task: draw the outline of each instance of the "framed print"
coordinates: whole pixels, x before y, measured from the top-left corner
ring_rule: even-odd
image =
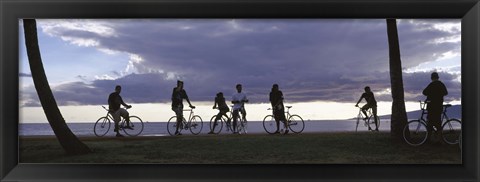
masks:
[[[479,30],[480,6],[477,1],[313,1],[140,1],[120,1],[7,1],[1,3],[1,106],[1,179],[7,181],[94,180],[218,180],[249,181],[272,180],[353,181],[357,180],[380,181],[423,181],[434,180],[457,181],[478,181],[478,140]]]

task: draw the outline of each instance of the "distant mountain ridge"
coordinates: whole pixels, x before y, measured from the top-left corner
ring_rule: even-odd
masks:
[[[456,118],[461,120],[462,113],[462,109],[461,105],[453,105],[447,109],[447,116],[450,118]],[[422,111],[421,110],[417,110],[415,111],[407,112],[407,116],[408,120],[417,119],[421,116]],[[378,117],[380,117],[380,119],[391,119],[391,115],[383,115]],[[425,117],[426,119],[426,116]]]

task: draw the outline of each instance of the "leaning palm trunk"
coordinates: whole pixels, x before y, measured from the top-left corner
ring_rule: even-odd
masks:
[[[396,23],[396,19],[387,19],[387,29],[389,49],[390,78],[391,82],[391,89],[393,102],[392,104],[391,127],[391,135],[394,140],[396,139],[401,140],[403,139],[403,129],[407,122],[407,117],[405,108],[404,93],[402,74],[402,69],[400,55],[399,43],[397,27]]]
[[[59,142],[66,152],[68,154],[72,155],[89,153],[92,151],[73,134],[67,125],[58,107],[46,77],[41,58],[38,42],[36,23],[35,19],[23,19],[24,26],[26,47],[32,76],[36,90],[45,114],[46,114],[47,119]]]

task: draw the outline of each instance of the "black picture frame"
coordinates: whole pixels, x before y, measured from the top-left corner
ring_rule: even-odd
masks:
[[[223,181],[264,181],[268,180],[301,181],[354,181],[358,180],[371,181],[479,181],[479,122],[480,50],[480,5],[478,0],[306,0],[240,0],[146,0],[140,1],[126,0],[0,0],[0,60],[0,131],[0,180],[5,181],[111,181],[195,181],[199,180],[206,181],[216,180]],[[457,18],[462,19],[462,103],[463,135],[462,165],[293,165],[177,165],[141,164],[18,164],[18,60],[19,55],[18,20],[25,18]]]

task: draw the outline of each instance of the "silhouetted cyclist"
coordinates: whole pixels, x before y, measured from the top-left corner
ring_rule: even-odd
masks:
[[[228,118],[228,123],[230,122],[230,118],[228,117],[226,113],[230,110],[229,109],[225,101],[225,100],[224,96],[222,92],[220,92],[216,94],[215,101],[213,108],[214,109],[218,108],[219,110],[219,112],[216,117],[214,123],[214,125],[212,129],[208,134],[214,134],[214,132],[213,132],[217,124],[217,121],[221,120],[222,115]],[[218,107],[217,106],[218,104]]]
[[[192,105],[188,97],[186,92],[183,88],[183,81],[179,80],[177,82],[177,87],[173,88],[171,100],[172,100],[172,109],[175,113],[177,118],[177,121],[175,135],[181,135],[178,130],[181,124],[182,124],[183,114],[183,99],[186,99],[188,103],[190,108],[194,108],[196,107]]]
[[[433,126],[435,126],[437,131],[440,131],[441,127],[441,115],[443,111],[443,97],[448,94],[448,92],[444,84],[439,80],[439,76],[437,72],[433,72],[431,75],[431,82],[423,91],[423,95],[427,96],[426,102],[427,104],[427,113],[428,111],[427,120],[428,120],[427,125],[429,135],[428,138],[429,138],[432,132],[433,128]],[[441,132],[437,132],[437,136],[439,133]]]
[[[243,112],[241,111],[246,109],[244,109],[244,103],[247,103],[248,101],[246,94],[242,93],[242,86],[241,84],[237,84],[236,86],[237,92],[232,97],[232,103],[234,104],[233,109],[233,132],[236,133],[236,127],[239,115],[239,112]]]
[[[276,122],[277,128],[276,132],[274,133],[280,133],[279,131],[280,125],[280,121],[283,121],[285,129],[285,134],[287,134],[289,132],[287,124],[287,120],[285,114],[283,101],[284,99],[283,94],[279,89],[279,88],[278,84],[274,84],[270,93],[269,98],[273,110],[273,114]]]
[[[375,131],[378,131],[377,111],[377,103],[374,96],[373,92],[371,91],[369,86],[366,86],[364,89],[365,91],[361,96],[355,106],[358,107],[358,105],[364,97],[365,101],[366,99],[367,104],[366,104],[362,107],[361,108],[362,112],[365,116],[364,120],[365,120],[369,117],[368,116],[366,111],[371,108],[374,116],[374,119],[376,127]],[[370,126],[369,126],[368,130],[372,130]]]
[[[115,92],[111,93],[108,98],[109,110],[109,111],[112,116],[114,120],[114,132],[116,132],[116,136],[118,137],[122,137],[124,136],[119,133],[119,123],[122,116],[125,120],[127,126],[123,128],[129,129],[133,129],[130,126],[129,115],[128,111],[120,107],[120,105],[122,105],[128,108],[131,108],[132,106],[125,103],[120,95],[122,87],[118,84],[115,88]]]

